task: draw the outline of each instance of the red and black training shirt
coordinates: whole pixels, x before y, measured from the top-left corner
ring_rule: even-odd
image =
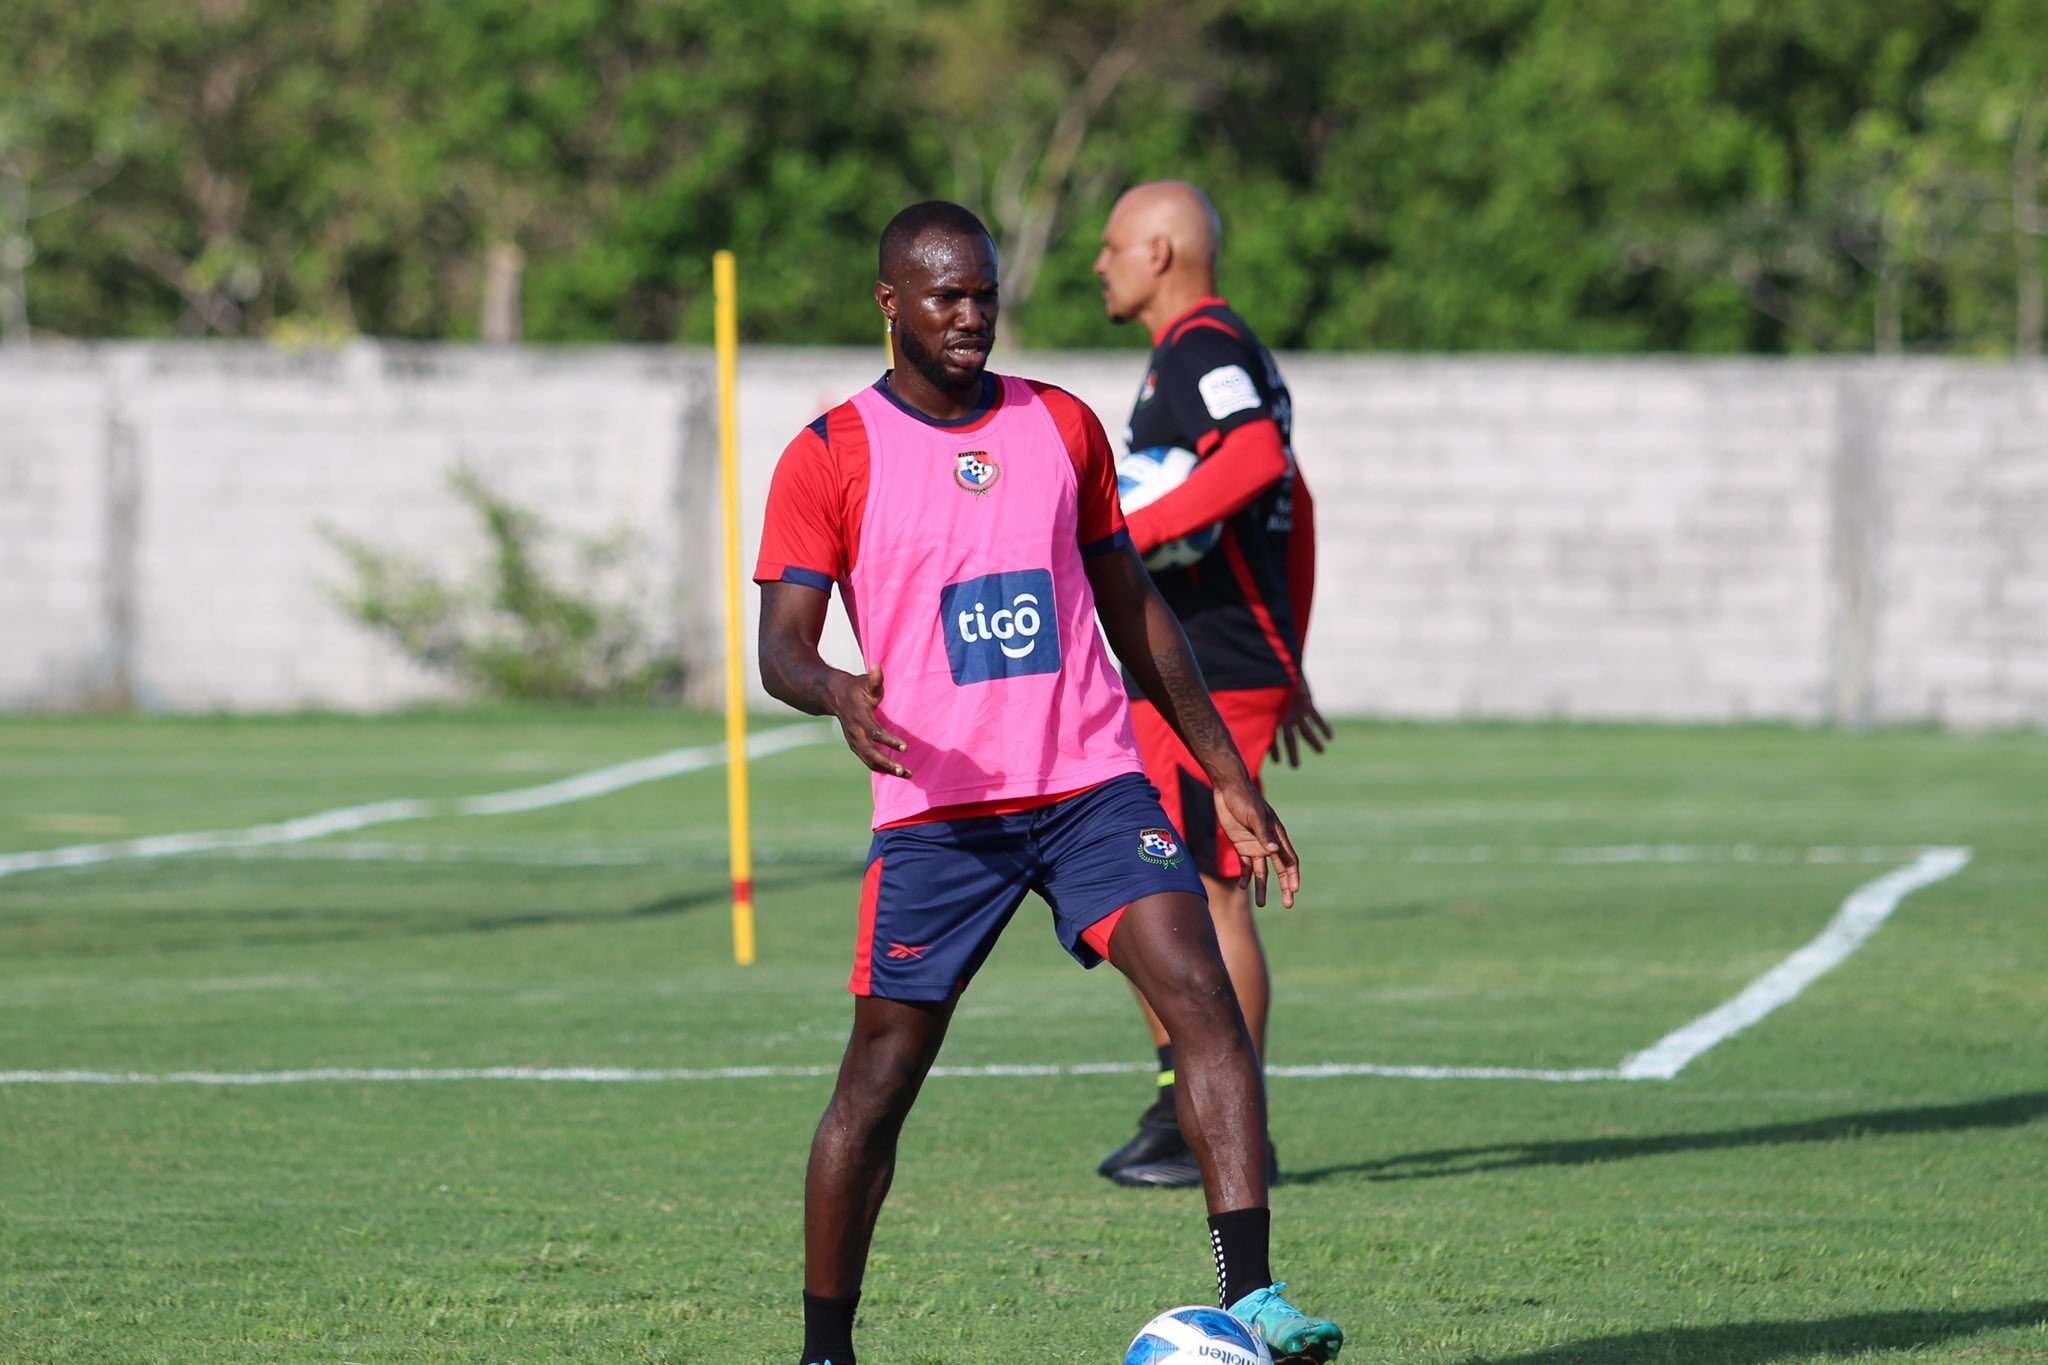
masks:
[[[1125,434],[1129,450],[1177,446],[1195,452],[1202,462],[1186,483],[1130,517],[1130,530],[1140,549],[1223,519],[1224,532],[1216,547],[1191,567],[1152,571],[1157,588],[1179,618],[1210,689],[1227,690],[1299,685],[1302,647],[1313,583],[1313,524],[1291,446],[1291,398],[1270,353],[1222,298],[1207,297],[1160,330]]]

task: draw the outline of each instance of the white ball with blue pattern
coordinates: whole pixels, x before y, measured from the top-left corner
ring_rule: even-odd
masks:
[[[1177,447],[1154,447],[1124,453],[1116,462],[1120,505],[1126,516],[1148,505],[1182,484],[1200,461],[1193,451]],[[1224,528],[1220,521],[1158,546],[1144,556],[1146,567],[1156,570],[1183,568],[1195,564],[1217,546]]]
[[[1138,1333],[1125,1354],[1123,1365],[1272,1365],[1272,1354],[1253,1328],[1221,1309],[1216,1307],[1188,1306],[1168,1310],[1149,1321]]]

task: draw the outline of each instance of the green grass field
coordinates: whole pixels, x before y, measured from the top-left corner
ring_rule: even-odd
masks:
[[[1879,932],[1802,994],[1663,1082],[1275,1075],[1269,1093],[1287,1179],[1275,1192],[1276,1268],[1352,1334],[1344,1361],[1477,1365],[2048,1360],[2048,736],[1542,726],[1347,726],[1325,758],[1272,783],[1306,861],[1302,901],[1264,919],[1277,985],[1271,1064],[1605,1070],[1726,1001],[1824,929],[1853,892],[1938,844],[1974,850],[1963,871],[1908,894]],[[428,817],[293,844],[0,874],[0,1359],[46,1362],[794,1361],[802,1163],[851,1011],[844,991],[865,833],[865,777],[835,741],[755,764],[761,962],[733,966],[724,863],[724,775],[718,767],[517,815]],[[943,1062],[910,1124],[861,1311],[866,1365],[1113,1365],[1139,1322],[1213,1288],[1198,1194],[1117,1190],[1091,1171],[1148,1098],[1143,1074],[973,1074],[981,1068],[1143,1062],[1150,1045],[1118,979],[1072,967],[1031,901],[963,1005]],[[721,736],[714,718],[638,711],[479,711],[385,719],[0,719],[0,868],[8,853],[284,820],[355,803],[501,792]],[[764,1075],[552,1083],[533,1079],[164,1083],[175,1072],[594,1067]],[[156,1083],[49,1082],[64,1070],[157,1078]]]

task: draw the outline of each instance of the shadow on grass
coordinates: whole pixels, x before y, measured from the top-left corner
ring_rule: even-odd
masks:
[[[43,944],[27,938],[9,950],[18,958],[83,956],[104,957],[355,942],[493,933],[567,925],[616,924],[730,905],[732,893],[729,883],[718,882],[615,908],[592,909],[548,903],[531,909],[485,912],[400,905],[233,908],[216,906],[102,912],[90,919],[72,914],[61,935]],[[861,868],[837,862],[756,876],[756,893],[790,890],[833,882],[858,884]]]
[[[1381,1159],[1287,1173],[1288,1183],[1307,1184],[1354,1174],[1378,1182],[1440,1178],[1541,1166],[1575,1166],[1676,1153],[1833,1141],[1860,1137],[2022,1126],[2048,1115],[2048,1091],[2034,1091],[1952,1105],[1907,1107],[1709,1132],[1503,1144],[1422,1151]]]
[[[1847,1359],[1878,1351],[1910,1351],[2000,1328],[2035,1327],[2048,1323],[2048,1299],[1998,1308],[1974,1310],[1905,1310],[1846,1315],[1804,1322],[1771,1321],[1736,1323],[1705,1327],[1677,1327],[1580,1340],[1537,1351],[1498,1357],[1469,1357],[1463,1365],[1759,1365],[1791,1359]]]

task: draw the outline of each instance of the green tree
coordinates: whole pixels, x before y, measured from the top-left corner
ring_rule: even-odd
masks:
[[[709,340],[711,253],[740,251],[748,340],[875,343],[868,290],[875,232],[904,202],[942,194],[981,210],[1003,251],[1013,336],[1040,345],[1142,344],[1106,323],[1089,267],[1113,196],[1134,180],[1179,175],[1208,187],[1227,220],[1223,282],[1274,344],[1333,348],[2040,352],[2048,268],[2048,0],[1679,0],[1658,7],[1598,0],[634,0],[336,0],[313,8],[279,0],[12,0],[0,65],[0,324],[73,333]]]

